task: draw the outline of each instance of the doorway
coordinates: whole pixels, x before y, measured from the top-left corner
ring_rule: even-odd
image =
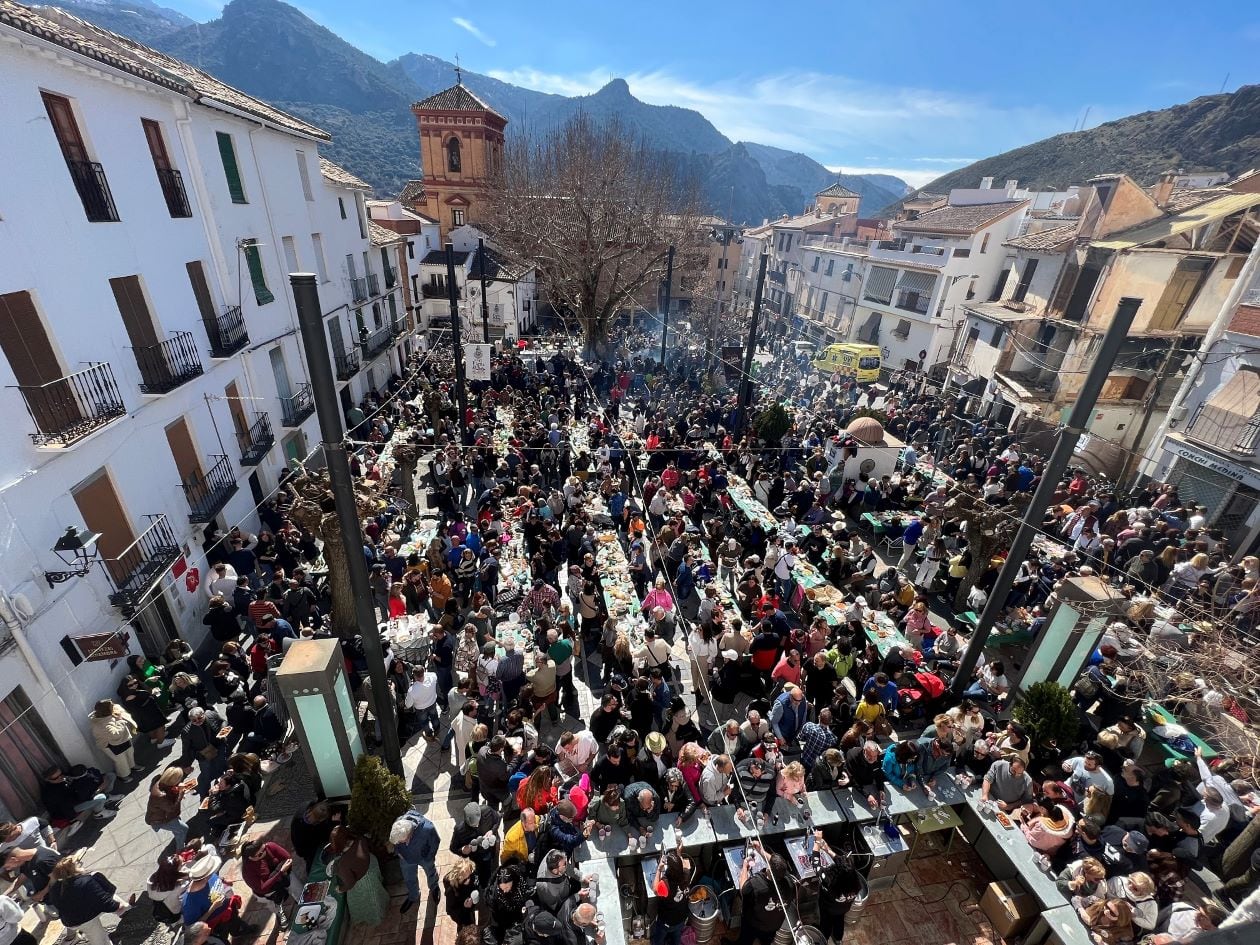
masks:
[[[353,401],[350,390],[350,384],[348,383],[340,388],[339,393],[339,398],[343,411],[343,415],[349,411],[353,405]]]
[[[43,771],[55,765],[64,767],[67,763],[49,730],[20,685],[0,702],[0,815],[13,820],[20,820],[40,812],[44,806],[40,798]]]
[[[259,507],[264,503],[266,496],[260,481],[259,475],[257,470],[251,472],[248,478],[248,482],[255,508]]]
[[[130,625],[135,631],[143,653],[150,661],[161,664],[163,652],[172,639],[178,637],[178,627],[172,615],[168,601],[160,584],[152,589],[137,605],[137,612],[130,621]]]

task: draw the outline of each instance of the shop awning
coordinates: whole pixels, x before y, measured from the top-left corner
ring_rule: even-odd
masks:
[[[886,304],[890,302],[898,274],[897,270],[880,266],[874,266],[866,282],[864,297],[869,300]]]
[[[899,290],[915,292],[921,295],[926,295],[930,296],[934,288],[936,278],[935,274],[912,271],[906,271],[902,273],[900,281],[897,287]]]

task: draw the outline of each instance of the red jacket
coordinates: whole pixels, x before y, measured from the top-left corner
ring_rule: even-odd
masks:
[[[251,890],[257,894],[266,896],[287,887],[289,874],[280,868],[284,863],[292,858],[290,853],[284,847],[272,842],[268,842],[263,845],[261,858],[256,860],[251,857],[245,857],[242,861],[242,877]]]

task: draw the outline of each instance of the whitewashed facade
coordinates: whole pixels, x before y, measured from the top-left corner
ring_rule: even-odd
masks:
[[[0,9],[1,158],[11,181],[0,215],[0,403],[8,420],[0,444],[0,814],[33,813],[39,773],[50,762],[108,764],[90,744],[87,716],[96,700],[113,696],[125,668],[121,660],[97,660],[109,635],[122,630],[126,651],[154,656],[176,635],[197,646],[203,641],[204,581],[203,532],[209,522],[257,531],[256,505],[273,491],[283,465],[309,455],[319,440],[287,273],[319,272],[322,308],[331,322],[355,302],[345,260],[355,256],[383,285],[365,301],[390,311],[380,252],[373,252],[366,233],[365,184],[323,174],[318,151],[327,134],[228,88],[191,68],[69,17],[8,5]],[[68,526],[101,533],[98,563],[86,573],[52,585],[43,574],[68,570],[51,549]],[[369,378],[385,383],[411,330],[399,306],[399,329],[342,393],[343,404],[360,399]]]

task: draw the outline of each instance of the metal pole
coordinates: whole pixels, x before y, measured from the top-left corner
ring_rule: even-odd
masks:
[[[488,304],[486,274],[486,258],[483,238],[478,238],[478,256],[480,264],[480,280],[483,329],[483,342],[489,345],[490,339],[488,321]]]
[[[381,728],[384,762],[394,774],[403,775],[402,758],[396,722],[396,707],[387,678],[383,645],[373,603],[367,568],[362,547],[362,526],[354,497],[355,493],[346,450],[343,423],[332,370],[329,346],[321,313],[316,274],[293,273],[290,278],[322,440],[323,450],[349,571],[351,587],[355,600],[355,617],[362,639],[371,682],[373,712]]]
[[[1115,314],[1102,339],[1102,343],[1053,448],[1001,569],[954,677],[952,688],[957,695],[965,690],[998,616],[1004,608],[1015,577],[1044,521],[1044,517],[1060,478],[1070,462],[1080,436],[1086,432],[1091,415],[1119,351],[1126,338],[1142,299],[1125,297],[1120,300]]]
[[[744,361],[737,403],[735,421],[732,425],[736,436],[742,434],[746,416],[752,404],[753,386],[752,370],[757,339],[758,324],[761,310],[766,272],[769,255],[764,249],[760,257],[757,280],[755,288],[751,320],[744,357]]]
[[[668,248],[667,261],[667,271],[664,304],[662,319],[661,355],[660,360],[662,367],[665,363],[669,316],[669,312],[672,300],[672,275],[675,251],[675,247],[671,244]]]
[[[453,244],[449,241],[445,244],[447,271],[447,286],[452,328],[456,381],[456,398],[458,414],[458,427],[461,443],[466,445],[469,441],[466,419],[468,409],[465,366],[463,357],[459,305],[455,272]]]

